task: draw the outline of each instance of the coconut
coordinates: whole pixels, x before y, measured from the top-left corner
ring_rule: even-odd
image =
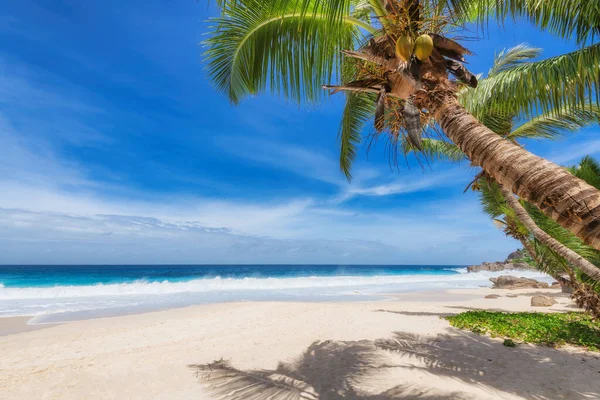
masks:
[[[395,52],[398,57],[405,62],[409,62],[412,51],[413,45],[412,39],[408,36],[400,36],[396,42]]]
[[[420,61],[424,61],[428,59],[431,55],[433,50],[433,41],[431,37],[427,34],[423,34],[416,39],[414,48],[414,52],[416,56]]]

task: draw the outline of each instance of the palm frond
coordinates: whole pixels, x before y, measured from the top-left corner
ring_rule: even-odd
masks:
[[[435,160],[446,160],[454,162],[459,162],[465,159],[465,154],[453,143],[442,140],[426,138],[422,138],[422,150],[416,149],[414,145],[405,139],[402,143],[403,154],[408,154],[411,152],[420,153],[424,154],[428,159]]]
[[[463,12],[464,20],[476,20],[484,27],[492,18],[502,22],[507,18],[520,19],[524,18],[540,28],[566,39],[575,38],[579,43],[583,43],[587,40],[593,40],[596,35],[600,34],[600,2],[588,0],[507,0],[455,0],[457,9],[469,11]]]
[[[350,16],[350,0],[300,0],[292,1],[270,0],[239,0],[234,3],[224,3],[221,17],[212,19],[210,38],[204,42],[208,48],[204,55],[208,63],[208,71],[219,90],[225,93],[235,104],[245,96],[269,89],[297,101],[313,101],[324,95],[320,85],[329,81],[333,74],[339,70],[342,49],[352,48],[360,32],[359,28],[375,31],[370,25]]]
[[[559,225],[557,222],[548,217],[535,207],[529,204],[525,204],[525,208],[537,225],[548,234],[561,243],[583,257],[593,262],[594,259],[598,260],[600,253],[592,247],[586,244],[572,233]]]
[[[380,0],[352,0],[351,7],[352,11],[351,14],[353,17],[368,23],[372,23],[372,16],[382,17],[387,15],[383,2]]]
[[[341,121],[339,133],[340,147],[340,168],[350,182],[352,178],[351,171],[352,165],[357,153],[357,147],[361,141],[361,134],[366,122],[372,118],[375,110],[375,96],[371,94],[354,92],[346,92],[346,103]]]
[[[588,125],[600,122],[600,107],[594,103],[581,109],[572,109],[567,107],[557,111],[552,111],[534,118],[524,123],[512,131],[507,137],[512,139],[529,138],[541,138],[554,139],[562,136],[570,132],[576,131]]]
[[[600,164],[590,156],[586,156],[575,166],[568,169],[574,175],[583,180],[587,183],[593,186],[598,189],[600,189]]]
[[[485,213],[494,219],[504,215],[507,208],[505,200],[500,188],[495,181],[491,181],[485,178],[481,178],[478,182],[480,187],[480,201]]]
[[[502,136],[507,136],[511,132],[513,128],[513,124],[514,114],[510,113],[503,112],[499,112],[494,110],[489,110],[480,117],[480,122],[493,131],[498,134]]]
[[[480,117],[491,110],[498,112],[518,115],[535,116],[542,112],[548,112],[568,107],[572,109],[583,108],[590,104],[588,99],[595,99],[596,104],[600,98],[600,44],[595,44],[582,50],[535,62],[523,62],[481,81],[476,89],[464,91],[459,98],[461,102],[475,117]]]
[[[541,54],[541,49],[531,47],[526,44],[520,44],[511,48],[505,49],[496,55],[493,66],[488,72],[488,76],[492,76],[504,71],[509,70],[521,64],[526,61],[530,61],[540,56]]]

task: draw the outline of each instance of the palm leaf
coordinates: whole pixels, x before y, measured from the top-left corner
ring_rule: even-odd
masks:
[[[525,44],[519,44],[519,45],[503,50],[495,56],[493,67],[488,71],[488,76],[492,76],[504,71],[509,70],[521,64],[525,61],[530,61],[540,56],[542,50],[538,48],[533,48]]]
[[[599,252],[591,246],[587,245],[572,233],[562,227],[552,219],[548,217],[535,207],[529,204],[525,204],[525,208],[539,227],[558,241],[585,258],[590,259],[599,258]]]
[[[491,218],[496,219],[501,216],[504,215],[507,208],[505,200],[500,188],[495,181],[491,181],[485,178],[481,178],[478,182],[480,187],[480,201],[485,213],[489,215]]]
[[[422,138],[422,149],[420,150],[415,148],[413,144],[409,141],[405,140],[402,142],[402,146],[404,154],[408,154],[411,152],[415,152],[423,153],[428,159],[437,160],[446,160],[456,162],[466,159],[464,154],[454,143],[436,139]]]
[[[498,112],[517,115],[522,114],[529,116],[570,107],[571,109],[584,108],[589,104],[588,98],[595,98],[597,104],[600,97],[600,51],[600,43],[578,51],[536,62],[523,62],[517,65],[512,65],[510,69],[505,69],[481,81],[476,89],[468,90],[461,93],[460,99],[464,106],[478,118],[491,110]]]
[[[570,166],[569,170],[572,174],[583,180],[587,183],[593,186],[598,189],[600,189],[600,164],[590,156],[586,156],[581,160],[577,166],[571,167]]]
[[[212,19],[210,38],[204,42],[208,48],[205,54],[209,73],[219,90],[223,92],[235,103],[239,102],[243,97],[269,89],[297,101],[319,99],[323,94],[321,84],[329,81],[340,65],[342,49],[352,48],[356,38],[360,33],[359,27],[371,31],[376,31],[370,25],[350,16],[350,0],[302,0],[292,1],[270,0],[240,0],[234,3],[224,3],[221,17]]]
[[[554,139],[562,136],[570,132],[576,131],[590,124],[596,123],[600,122],[600,106],[593,104],[581,109],[564,108],[558,111],[552,111],[534,118],[524,123],[512,131],[507,137],[512,139],[527,138],[543,138]]]
[[[354,92],[346,92],[346,103],[341,121],[339,133],[340,147],[340,168],[350,182],[352,179],[351,168],[357,154],[357,147],[361,141],[361,133],[367,121],[373,117],[375,109],[375,96],[371,94]]]
[[[455,8],[461,11],[464,19],[476,20],[484,27],[491,18],[502,21],[509,17],[517,20],[523,18],[528,20],[535,25],[568,40],[574,38],[581,44],[587,40],[593,40],[594,36],[600,34],[600,2],[589,0],[461,0],[456,0]]]

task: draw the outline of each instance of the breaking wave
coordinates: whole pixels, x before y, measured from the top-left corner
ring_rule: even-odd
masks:
[[[489,278],[508,272],[489,272],[463,273],[464,269],[457,268],[454,274],[442,275],[435,274],[370,276],[323,276],[272,278],[256,278],[252,277],[238,278],[207,278],[184,281],[150,281],[140,280],[127,283],[84,285],[61,285],[49,287],[5,287],[0,284],[0,317],[13,316],[47,316],[34,322],[45,322],[92,317],[92,312],[103,312],[102,316],[162,309],[203,303],[237,301],[309,301],[380,300],[386,298],[381,294],[490,286]],[[548,277],[536,271],[516,271],[512,274],[549,281]]]

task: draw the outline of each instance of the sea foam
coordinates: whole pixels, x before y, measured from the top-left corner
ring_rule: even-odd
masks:
[[[36,322],[54,322],[63,320],[88,318],[95,312],[103,311],[105,316],[215,302],[242,301],[311,301],[378,300],[385,299],[382,293],[391,293],[491,286],[489,278],[507,273],[549,281],[549,277],[534,271],[516,271],[464,273],[465,269],[456,269],[456,273],[445,275],[425,274],[409,275],[361,276],[326,276],[267,278],[246,277],[242,278],[207,278],[182,281],[150,281],[140,280],[128,283],[39,287],[0,287],[0,317],[11,316],[38,316]]]

